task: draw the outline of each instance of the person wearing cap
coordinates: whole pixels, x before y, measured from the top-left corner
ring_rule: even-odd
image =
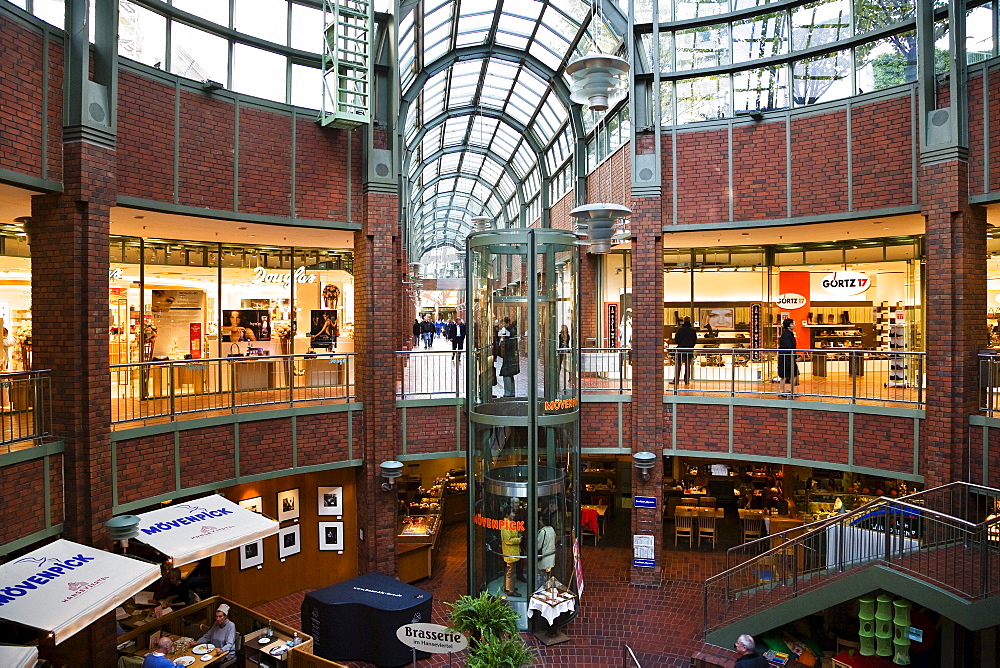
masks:
[[[198,643],[209,643],[215,646],[215,654],[234,653],[235,649],[236,631],[234,623],[227,618],[231,607],[224,603],[219,605],[215,613],[216,622],[202,637],[198,639]]]

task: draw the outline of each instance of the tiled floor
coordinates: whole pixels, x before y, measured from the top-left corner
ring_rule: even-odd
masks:
[[[612,546],[620,541],[606,540],[598,547],[587,545],[583,548],[585,586],[580,615],[565,629],[572,641],[547,648],[528,633],[523,636],[529,645],[538,650],[538,666],[612,667],[622,665],[622,645],[629,644],[644,668],[688,667],[693,653],[701,649],[702,605],[702,582],[708,576],[724,569],[725,554],[722,549],[672,549],[672,540],[662,554],[663,578],[661,587],[631,586],[628,581],[631,554],[629,548]],[[447,624],[447,608],[444,604],[466,593],[466,561],[465,526],[447,526],[440,551],[435,560],[432,577],[413,584],[434,593],[433,622]],[[257,611],[296,628],[300,626],[299,609],[306,590],[258,607]],[[448,666],[448,655],[437,655],[419,662],[421,666]],[[623,523],[624,533],[628,532],[628,518],[624,515],[615,524]],[[371,665],[363,662],[346,662],[353,668],[362,668]]]

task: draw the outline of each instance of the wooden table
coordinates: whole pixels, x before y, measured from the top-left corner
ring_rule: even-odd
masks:
[[[205,661],[201,661],[201,656],[194,653],[192,649],[200,643],[194,642],[186,651],[176,651],[166,655],[169,660],[174,661],[184,656],[190,656],[195,657],[196,661],[191,667],[202,666],[211,666],[220,662],[226,658],[228,652],[224,652],[218,653],[222,650],[214,650],[215,655],[211,660]],[[137,649],[132,652],[133,656],[144,657],[154,650],[147,649]],[[182,637],[177,635],[169,633],[164,633],[161,637],[169,637],[176,643]]]

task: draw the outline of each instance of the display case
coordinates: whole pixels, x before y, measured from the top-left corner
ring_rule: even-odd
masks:
[[[468,490],[467,477],[464,470],[449,472],[443,479],[443,521],[445,525],[457,524],[466,522],[468,518]]]
[[[409,583],[431,576],[433,564],[433,554],[438,545],[442,522],[440,513],[401,517],[397,538],[397,568],[399,580]]]

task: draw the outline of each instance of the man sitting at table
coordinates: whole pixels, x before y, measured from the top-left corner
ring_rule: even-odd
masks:
[[[219,605],[216,611],[215,616],[216,623],[196,642],[200,643],[210,643],[216,647],[215,652],[217,654],[229,653],[233,655],[235,648],[236,631],[234,623],[228,620],[228,614],[231,606],[224,603]]]
[[[175,668],[176,664],[165,656],[173,652],[173,642],[171,638],[167,637],[160,637],[156,644],[156,648],[151,653],[147,654],[142,664],[142,668]]]

